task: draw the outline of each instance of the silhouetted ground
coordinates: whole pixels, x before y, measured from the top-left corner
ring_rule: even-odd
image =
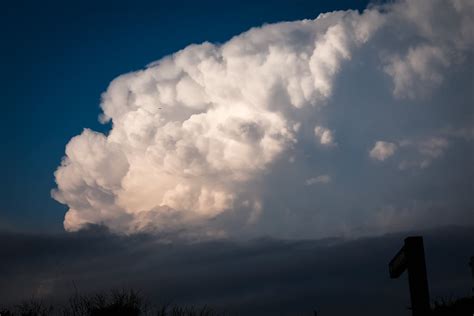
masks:
[[[461,299],[446,301],[435,301],[434,306],[432,313],[433,316],[446,316],[450,315],[457,316],[474,316],[474,297],[461,298]]]
[[[0,308],[0,316],[49,316],[53,315],[70,316],[219,316],[224,314],[216,312],[207,306],[201,307],[184,307],[173,305],[154,306],[148,303],[143,296],[133,290],[123,291],[112,291],[108,294],[82,295],[77,294],[71,297],[65,305],[61,306],[55,306],[47,304],[40,300],[33,300],[25,301],[11,308]]]
[[[0,316],[49,316],[53,315],[70,316],[224,316],[227,314],[217,312],[207,306],[201,307],[184,307],[168,304],[169,305],[156,306],[149,304],[146,300],[139,292],[133,290],[112,291],[107,294],[82,295],[76,294],[69,299],[67,303],[61,306],[55,306],[47,304],[40,300],[33,300],[26,301],[11,308],[0,308]],[[434,302],[431,316],[470,316],[474,315],[474,297],[467,297],[454,300],[438,300]],[[316,312],[308,311],[307,315],[316,315]],[[318,316],[325,316],[318,312]]]

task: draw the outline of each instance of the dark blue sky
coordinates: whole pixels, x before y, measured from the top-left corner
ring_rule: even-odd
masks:
[[[254,26],[281,21],[314,18],[320,13],[341,9],[363,9],[367,4],[367,0],[347,1],[316,1],[312,0],[272,1],[192,1],[186,2],[172,1],[120,1],[95,3],[91,1],[41,1],[17,1],[2,4],[0,24],[2,31],[3,88],[2,117],[3,152],[0,158],[6,178],[0,185],[0,229],[17,230],[62,230],[62,223],[66,207],[50,199],[50,191],[54,186],[53,173],[59,164],[68,140],[87,127],[97,131],[105,131],[109,128],[98,122],[100,95],[115,76],[142,68],[147,64],[191,44],[205,41],[222,42]]]

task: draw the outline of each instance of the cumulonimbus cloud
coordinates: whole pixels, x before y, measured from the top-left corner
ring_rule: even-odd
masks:
[[[394,99],[422,97],[443,82],[443,71],[448,65],[465,62],[464,55],[472,50],[473,5],[468,1],[420,1],[400,1],[381,7],[373,6],[361,13],[354,11],[342,11],[323,14],[313,20],[277,23],[249,30],[220,45],[209,43],[193,45],[149,65],[145,69],[120,76],[113,80],[102,96],[102,122],[112,121],[112,128],[107,135],[86,129],[67,144],[65,157],[55,174],[57,187],[52,194],[55,199],[69,207],[64,220],[65,230],[76,231],[89,224],[103,224],[116,231],[129,233],[146,230],[200,230],[209,235],[227,234],[228,221],[215,226],[209,224],[225,214],[244,217],[248,226],[256,222],[263,212],[272,212],[264,207],[267,198],[261,191],[269,191],[268,183],[260,180],[280,167],[280,158],[305,149],[306,130],[319,126],[310,137],[317,136],[322,145],[334,145],[330,116],[326,118],[317,114],[330,107],[338,76],[365,54],[378,57],[373,70],[392,82],[390,93]],[[388,43],[380,34],[397,32],[399,37]],[[442,10],[445,24],[434,19]],[[338,142],[338,152],[344,152],[344,144]]]

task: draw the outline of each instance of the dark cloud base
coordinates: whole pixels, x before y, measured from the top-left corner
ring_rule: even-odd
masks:
[[[0,290],[1,304],[12,304],[32,296],[59,303],[73,293],[76,287],[82,294],[117,288],[132,288],[140,290],[155,304],[167,303],[207,305],[241,315],[310,315],[315,308],[325,315],[379,315],[382,310],[384,315],[408,315],[409,296],[406,276],[398,280],[389,280],[387,263],[401,246],[405,235],[420,234],[424,235],[431,295],[431,299],[468,296],[471,288],[471,278],[468,263],[469,257],[474,254],[474,229],[470,227],[451,227],[419,232],[402,233],[354,240],[333,239],[313,240],[291,240],[259,239],[241,242],[225,240],[190,244],[182,242],[165,243],[150,235],[119,236],[111,234],[101,227],[94,227],[85,232],[51,235],[38,235],[14,233],[1,233]]]

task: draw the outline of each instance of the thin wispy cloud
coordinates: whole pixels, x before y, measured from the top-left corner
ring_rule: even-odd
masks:
[[[310,186],[316,184],[326,184],[330,182],[331,181],[331,177],[328,175],[321,175],[316,177],[310,178],[305,181],[306,185]]]

